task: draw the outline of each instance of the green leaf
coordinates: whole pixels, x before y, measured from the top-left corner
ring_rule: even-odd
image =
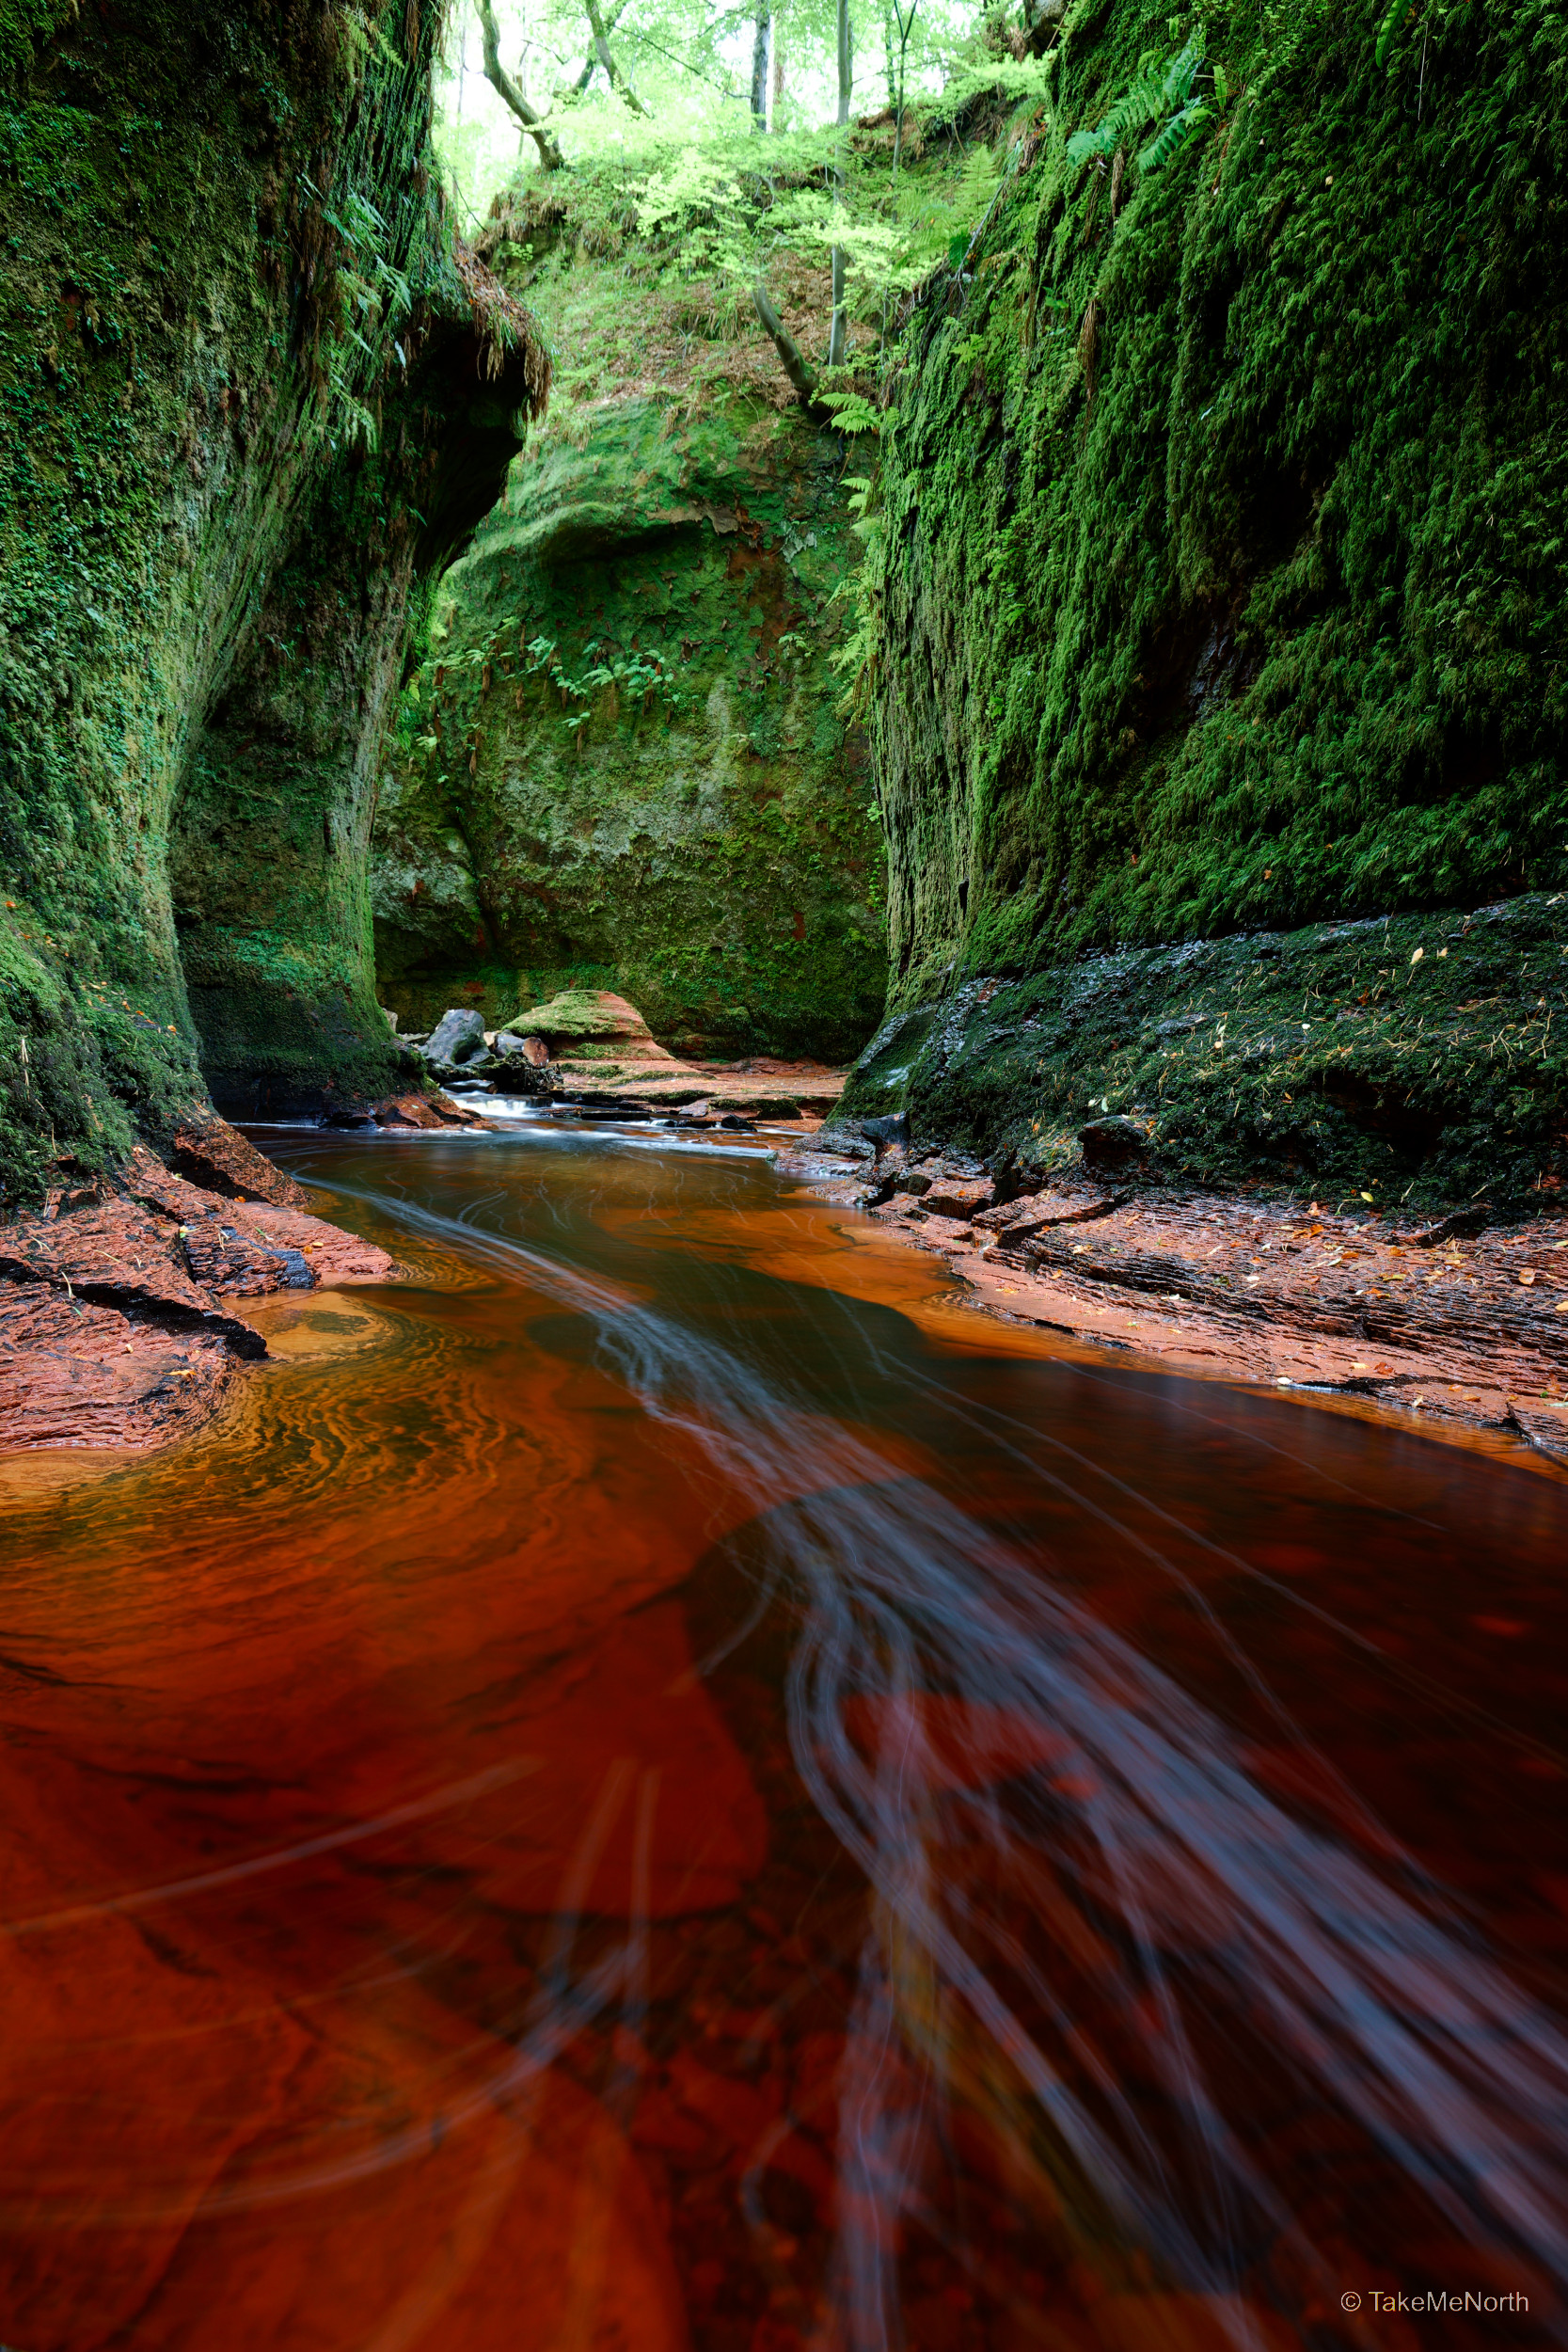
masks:
[[[1151,173],[1164,168],[1214,119],[1213,110],[1203,101],[1194,101],[1164,127],[1153,141],[1139,155],[1137,160],[1141,171]]]

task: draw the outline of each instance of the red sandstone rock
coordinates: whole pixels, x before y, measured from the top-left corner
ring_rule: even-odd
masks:
[[[408,1128],[431,1131],[452,1127],[487,1128],[488,1122],[481,1116],[444,1094],[411,1093],[385,1098],[370,1107],[375,1124],[385,1128]]]
[[[39,1283],[0,1282],[0,1450],[112,1447],[140,1449],[167,1443],[200,1427],[215,1408],[232,1378],[234,1358],[221,1338],[166,1332]]]
[[[562,1909],[658,1919],[732,1906],[767,1857],[767,1817],[746,1765],[694,1668],[682,1609],[666,1601],[616,1623],[552,1685],[527,1688],[495,1719],[511,1729],[517,1753],[539,1757],[539,1769],[490,1799],[476,1800],[469,1815],[487,1859],[481,1883],[486,1899],[512,1912],[548,1914]]]
[[[305,1208],[309,1198],[299,1185],[272,1164],[245,1136],[220,1120],[214,1120],[210,1126],[182,1130],[174,1139],[175,1168],[203,1189],[230,1197],[261,1199],[279,1205]]]
[[[1265,1383],[1280,1391],[1334,1391],[1411,1414],[1435,1437],[1458,1426],[1496,1432],[1519,1460],[1568,1470],[1568,1221],[1558,1216],[1478,1234],[1450,1221],[1402,1234],[1385,1217],[1246,1198],[1149,1188],[1100,1196],[1046,1188],[1031,1200],[979,1213],[970,1228],[928,1215],[927,1200],[867,1200],[863,1163],[803,1155],[780,1167],[828,1187],[830,1199],[862,1206],[917,1248],[941,1256],[970,1291],[969,1304],[1004,1320],[1058,1333],[1070,1344],[1128,1352],[1174,1372]]]
[[[266,1353],[261,1336],[219,1302],[284,1290],[388,1279],[396,1269],[385,1251],[288,1203],[309,1197],[220,1121],[179,1153],[183,1167],[213,1179],[208,1186],[166,1168],[144,1147],[133,1153],[118,1191],[84,1184],[51,1193],[43,1212],[0,1225],[0,1447],[159,1446],[196,1428],[216,1409],[236,1360]],[[239,1198],[229,1191],[241,1179],[268,1199]]]
[[[846,1707],[846,1726],[858,1744],[896,1770],[913,1770],[917,1758],[931,1788],[971,1791],[1049,1763],[1060,1763],[1072,1754],[1070,1740],[1011,1710],[940,1695],[917,1694],[895,1698],[853,1695]]]

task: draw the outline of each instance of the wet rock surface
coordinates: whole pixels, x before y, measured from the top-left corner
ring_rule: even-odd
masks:
[[[1432,1424],[1458,1424],[1520,1435],[1540,1456],[1568,1468],[1568,1218],[1553,1216],[1486,1225],[1473,1209],[1430,1226],[1376,1213],[1370,1205],[1268,1200],[1133,1183],[1114,1188],[1082,1167],[1022,1199],[998,1201],[970,1160],[934,1153],[915,1158],[856,1129],[832,1128],[780,1159],[780,1169],[825,1185],[916,1247],[941,1256],[986,1312],[1160,1362],[1163,1368],[1377,1400]]]
[[[472,1059],[485,1050],[484,1024],[482,1013],[452,1008],[445,1012],[422,1047],[417,1049],[430,1061],[462,1064]]]
[[[217,1407],[237,1362],[265,1356],[264,1339],[225,1302],[291,1290],[389,1279],[397,1270],[387,1253],[296,1206],[309,1197],[240,1134],[215,1127],[179,1140],[176,1157],[210,1178],[200,1184],[137,1147],[117,1184],[64,1186],[50,1194],[41,1212],[0,1225],[0,1447],[152,1447],[196,1429]]]
[[[830,1114],[843,1090],[847,1073],[816,1062],[760,1057],[731,1062],[680,1059],[655,1040],[640,1009],[626,999],[608,991],[571,990],[516,1017],[510,1028],[495,1033],[495,1052],[503,1063],[490,1084],[500,1093],[553,1093],[612,1106],[617,1100],[704,1117],[728,1115],[789,1120]],[[470,1063],[463,1075],[481,1068]]]
[[[385,1129],[411,1128],[433,1132],[445,1128],[483,1127],[486,1123],[480,1114],[442,1093],[412,1093],[388,1097],[371,1107],[374,1124]]]
[[[1222,1192],[1251,1182],[1308,1198],[1345,1200],[1370,1190],[1428,1225],[1481,1200],[1490,1215],[1520,1215],[1561,1200],[1568,1182],[1568,1067],[1560,1040],[1568,1001],[1568,893],[1535,893],[1494,904],[1126,949],[1022,976],[966,977],[927,1003],[894,1009],[851,1071],[844,1104],[867,1137],[885,1117],[903,1117],[922,1141],[977,1152],[995,1168],[1008,1155],[1037,1182],[1059,1182],[1082,1163],[1102,1175],[1141,1172],[1174,1188]]]

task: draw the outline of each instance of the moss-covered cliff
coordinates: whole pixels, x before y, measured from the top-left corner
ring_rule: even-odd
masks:
[[[876,567],[876,749],[889,844],[893,1009],[904,1022],[857,1089],[863,1108],[903,1099],[930,1126],[958,1120],[988,1148],[1052,1134],[1065,1151],[1090,1101],[1143,1113],[1171,1162],[1209,1175],[1266,1168],[1377,1173],[1396,1125],[1402,1184],[1439,1190],[1487,1178],[1519,1196],[1566,1174],[1562,886],[1568,882],[1568,610],[1567,249],[1568,27],[1556,6],[1231,5],[1175,18],[1151,0],[1073,0],[1053,54],[1046,100],[1005,133],[1008,188],[976,246],[916,301],[888,395]],[[1195,958],[1272,1034],[1288,1081],[1266,1105],[1158,1026],[1199,1023]],[[1402,918],[1378,953],[1317,952],[1324,922]],[[990,1058],[968,1037],[982,996],[1006,1008],[1012,1048]],[[1421,1012],[1395,1041],[1360,1008],[1397,982]],[[1486,940],[1484,988],[1459,949],[1465,911],[1518,900],[1470,932]]]
[[[879,1018],[885,983],[882,859],[863,736],[837,713],[844,687],[829,664],[846,612],[833,595],[860,559],[842,484],[851,447],[802,414],[756,326],[692,334],[705,294],[665,258],[605,221],[602,191],[592,185],[505,204],[485,248],[550,325],[563,358],[552,413],[515,465],[506,496],[442,586],[429,656],[406,701],[402,751],[382,791],[373,883],[383,999],[422,1027],[449,1003],[472,1003],[501,1018],[570,984],[606,987],[629,997],[676,1049],[853,1055]],[[803,339],[825,340],[826,318],[795,310]],[[797,280],[820,312],[827,277]]]
[[[540,358],[481,273],[463,278],[426,170],[436,0],[380,9],[336,0],[226,0],[198,11],[155,0],[123,0],[111,11],[36,0],[0,14],[0,230],[7,251],[0,358],[0,1206],[34,1193],[65,1160],[89,1169],[208,1109],[204,1069],[229,1108],[384,1089],[399,1065],[373,1001],[364,869],[374,747],[398,676],[409,589],[485,511],[517,443],[511,412],[542,395]]]

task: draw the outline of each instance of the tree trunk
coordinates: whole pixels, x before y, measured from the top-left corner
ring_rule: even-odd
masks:
[[[847,124],[852,88],[852,51],[848,0],[837,0],[837,56],[838,88],[837,122],[841,132]],[[832,251],[832,313],[828,358],[829,366],[842,365],[847,337],[847,326],[844,304],[845,254],[836,245]],[[835,175],[835,201],[842,204],[842,168]]]
[[[596,47],[592,41],[582,68],[576,82],[572,87],[574,95],[580,96],[586,93],[599,62]],[[606,32],[614,32],[629,0],[616,0],[616,4],[605,19]]]
[[[782,8],[774,8],[771,36],[772,59],[771,64],[771,92],[769,107],[769,128],[775,134],[782,132],[782,108],[784,93],[784,13]]]
[[[629,79],[624,72],[610,49],[608,35],[598,0],[586,0],[587,11],[599,61],[603,66],[612,89],[633,112],[644,117],[649,117],[649,110],[641,101]]]
[[[773,342],[789,380],[795,389],[802,406],[812,408],[815,395],[815,378],[775,309],[764,286],[759,280],[752,286],[753,302],[760,322]]]
[[[915,20],[919,0],[908,0],[907,13],[900,0],[891,0],[899,34],[895,132],[892,169],[892,179],[895,190],[900,157],[904,119],[905,74],[907,46]]]
[[[751,100],[753,133],[766,132],[768,71],[769,38],[771,15],[769,0],[757,0],[754,27]]]
[[[555,135],[544,127],[543,120],[505,72],[500,62],[499,34],[492,0],[477,0],[482,31],[484,74],[530,136],[533,137],[538,148],[542,170],[554,170],[563,167],[564,160]]]

